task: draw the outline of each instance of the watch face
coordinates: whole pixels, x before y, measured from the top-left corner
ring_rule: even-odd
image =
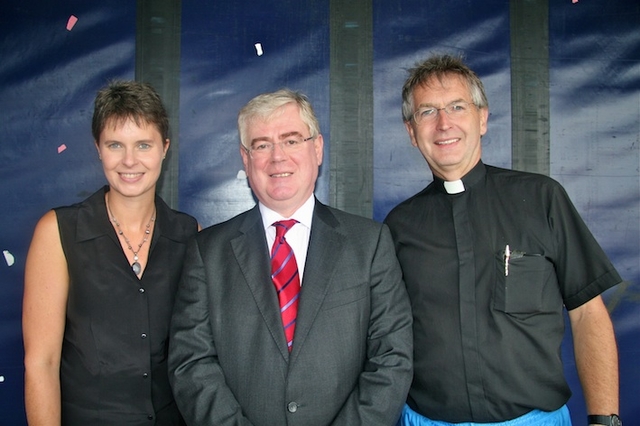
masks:
[[[614,426],[622,426],[622,423],[620,419],[617,415],[612,415],[611,418],[611,425]]]

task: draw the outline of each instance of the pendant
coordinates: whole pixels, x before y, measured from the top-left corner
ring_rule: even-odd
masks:
[[[139,275],[141,271],[141,266],[139,262],[135,261],[131,266],[133,271],[136,275]]]

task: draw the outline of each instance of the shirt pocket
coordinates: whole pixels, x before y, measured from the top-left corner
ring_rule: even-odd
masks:
[[[543,311],[543,292],[549,281],[556,279],[553,265],[543,254],[531,254],[515,250],[513,250],[508,261],[508,271],[505,265],[505,257],[502,251],[496,254],[496,286],[494,296],[494,309],[510,314],[534,314]]]

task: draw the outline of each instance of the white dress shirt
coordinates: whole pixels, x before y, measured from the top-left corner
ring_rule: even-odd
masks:
[[[313,213],[315,205],[315,198],[313,193],[306,202],[290,217],[284,217],[260,203],[259,206],[264,226],[269,253],[274,242],[276,233],[273,223],[281,220],[294,219],[298,221],[286,234],[285,238],[291,247],[295,255],[299,273],[301,286],[303,282],[303,276],[309,242]]]

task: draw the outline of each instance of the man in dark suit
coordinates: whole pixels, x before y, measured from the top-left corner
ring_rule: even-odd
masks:
[[[170,380],[179,408],[190,425],[349,425],[396,425],[412,378],[412,320],[409,302],[387,226],[328,207],[315,199],[313,191],[323,156],[323,140],[313,109],[305,96],[287,89],[254,97],[239,113],[240,151],[251,188],[259,201],[258,205],[228,221],[202,230],[190,244],[173,315],[169,356]]]

